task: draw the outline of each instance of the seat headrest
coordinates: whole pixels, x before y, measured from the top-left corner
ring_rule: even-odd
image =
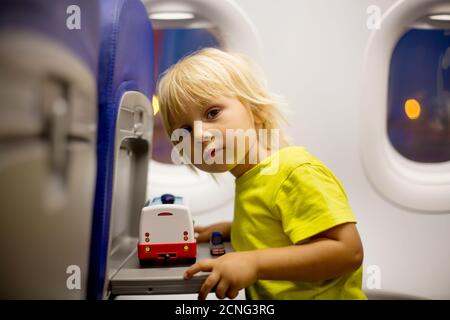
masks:
[[[117,99],[117,91],[120,85],[126,82],[132,83],[128,90],[133,90],[141,92],[150,99],[154,89],[153,60],[153,33],[150,21],[145,8],[142,2],[138,0],[101,0],[101,37],[99,81],[100,104],[111,103],[113,99]]]
[[[28,31],[40,34],[64,46],[80,58],[93,73],[97,74],[99,43],[99,4],[97,0],[2,0],[0,3],[0,30],[5,29],[9,32],[20,31]],[[75,5],[79,7],[80,29],[75,28],[71,29],[67,27],[67,21],[72,19],[74,12],[69,7]]]

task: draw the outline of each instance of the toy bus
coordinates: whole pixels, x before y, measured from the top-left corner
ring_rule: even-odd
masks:
[[[138,250],[138,257],[142,266],[147,262],[167,262],[186,261],[193,264],[196,261],[197,245],[194,235],[193,221],[189,209],[185,204],[182,197],[174,196],[170,194],[165,194],[160,197],[153,198],[152,202],[148,201],[142,210],[140,220]]]

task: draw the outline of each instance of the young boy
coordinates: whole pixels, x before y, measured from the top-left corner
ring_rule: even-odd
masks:
[[[184,158],[188,158],[198,169],[213,173],[230,171],[236,178],[236,193],[234,219],[232,223],[221,223],[206,227],[196,227],[198,234],[197,242],[208,241],[211,231],[221,231],[226,239],[230,239],[235,252],[228,253],[216,259],[209,259],[197,262],[186,271],[184,279],[189,279],[199,271],[211,272],[200,289],[199,299],[204,299],[214,288],[218,298],[235,298],[240,290],[245,288],[247,299],[367,299],[361,288],[362,276],[363,248],[355,225],[356,220],[349,205],[345,191],[339,181],[325,165],[301,147],[289,146],[279,126],[280,116],[277,102],[269,92],[250,60],[240,55],[229,53],[216,49],[204,49],[183,59],[167,71],[159,82],[158,91],[161,114],[167,132]],[[251,132],[262,132],[272,137],[267,139]],[[201,161],[190,151],[200,149]],[[239,144],[243,137],[245,144]]]

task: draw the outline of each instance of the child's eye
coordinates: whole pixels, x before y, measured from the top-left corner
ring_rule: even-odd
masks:
[[[220,109],[216,108],[208,110],[207,115],[206,113],[206,118],[209,120],[216,118],[219,113],[220,113]]]

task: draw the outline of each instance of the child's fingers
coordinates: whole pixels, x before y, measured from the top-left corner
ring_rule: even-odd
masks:
[[[194,228],[194,232],[196,232],[200,233],[206,230],[206,227],[204,226],[195,226]]]
[[[239,293],[239,290],[230,286],[228,289],[226,296],[230,299],[232,299],[236,298]]]
[[[202,233],[198,233],[196,239],[197,242],[207,242],[209,241],[210,233],[208,232],[200,232]]]
[[[194,227],[194,235],[197,242],[208,242],[209,240],[209,235],[208,228],[203,226],[196,226],[198,227]]]
[[[189,279],[195,274],[201,271],[211,271],[213,267],[214,261],[213,259],[206,259],[196,263],[189,268],[185,271],[184,276],[185,279]]]
[[[216,295],[219,299],[224,299],[226,296],[227,291],[229,287],[229,283],[222,278],[217,287],[215,291]]]
[[[207,296],[214,286],[216,286],[220,279],[220,275],[218,273],[214,272],[212,272],[204,282],[200,290],[198,298],[200,300],[204,300]]]

